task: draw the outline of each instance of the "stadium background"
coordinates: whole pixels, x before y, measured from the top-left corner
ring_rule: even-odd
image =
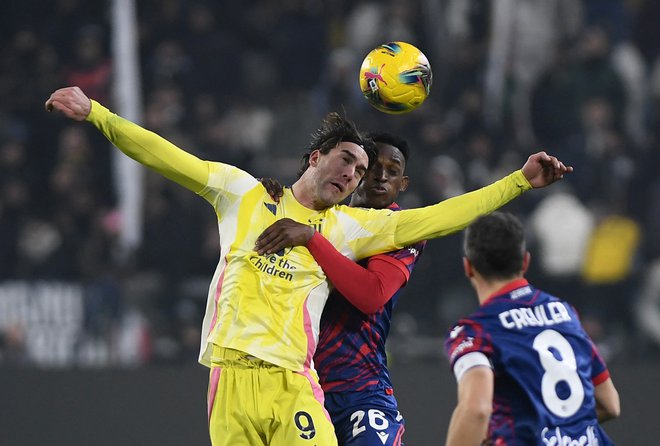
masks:
[[[529,154],[543,148],[575,167],[576,172],[548,190],[530,192],[506,207],[525,219],[534,260],[530,277],[536,284],[573,302],[614,372],[614,382],[621,387],[623,416],[606,427],[620,444],[641,444],[659,436],[652,406],[660,400],[660,176],[660,3],[650,0],[396,0],[380,1],[304,0],[236,2],[138,0],[136,37],[140,77],[135,76],[141,123],[199,156],[234,164],[258,176],[271,176],[291,184],[307,139],[327,110],[341,110],[365,129],[386,129],[407,138],[414,150],[408,169],[412,185],[399,202],[404,207],[425,205],[484,185],[521,165]],[[142,233],[128,240],[119,228],[127,221],[115,154],[93,129],[44,113],[43,102],[54,89],[74,84],[113,109],[120,90],[113,40],[112,2],[8,0],[0,17],[0,445],[64,444],[150,444],[205,444],[204,369],[195,363],[207,285],[218,258],[215,217],[203,200],[149,172],[143,178]],[[477,304],[460,270],[460,234],[429,243],[396,313],[389,346],[395,382],[408,423],[407,444],[440,443],[456,396],[442,348],[442,337],[450,324]],[[357,73],[362,58],[374,45],[394,39],[414,43],[426,53],[435,72],[432,94],[422,107],[409,115],[389,116],[372,110],[358,91]]]

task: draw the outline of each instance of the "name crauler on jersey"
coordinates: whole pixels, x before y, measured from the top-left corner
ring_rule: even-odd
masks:
[[[499,313],[499,319],[503,327],[510,329],[523,329],[529,327],[536,327],[551,326],[571,321],[570,313],[566,307],[562,302],[549,302],[549,303],[531,307],[515,308]]]

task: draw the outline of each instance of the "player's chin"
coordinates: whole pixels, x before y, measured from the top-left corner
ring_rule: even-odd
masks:
[[[343,202],[349,197],[350,193],[346,192],[340,192],[342,193],[338,193],[335,195],[335,199],[334,201],[335,203],[339,203]]]
[[[336,189],[333,191],[326,191],[321,197],[323,201],[326,206],[332,206],[338,204],[342,202],[347,198],[349,194],[344,192],[340,192],[340,191]]]
[[[381,209],[386,207],[390,205],[394,201],[390,199],[389,195],[385,194],[376,194],[370,193],[365,196],[366,206],[372,208],[377,209]]]
[[[378,202],[383,203],[389,201],[393,201],[395,197],[393,193],[393,188],[385,185],[376,186],[365,188],[364,193],[365,198],[370,202]]]
[[[328,197],[334,204],[339,203],[345,200],[349,196],[352,191],[347,188],[341,188],[333,184],[330,184],[326,192],[327,192]]]

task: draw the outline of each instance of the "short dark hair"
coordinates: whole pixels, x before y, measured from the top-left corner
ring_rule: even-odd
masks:
[[[464,240],[464,254],[478,272],[486,279],[505,279],[510,278],[520,273],[526,248],[524,230],[523,226],[520,220],[512,214],[504,212],[494,212],[491,214],[480,217],[471,224],[466,230]]]
[[[298,177],[302,176],[309,166],[309,159],[311,152],[318,149],[323,154],[327,154],[341,142],[351,142],[361,146],[367,154],[369,159],[369,166],[375,160],[376,156],[375,146],[372,140],[364,136],[353,122],[335,112],[330,112],[323,120],[320,127],[311,135],[310,143],[302,157]]]
[[[381,131],[373,131],[375,132],[370,132],[366,135],[376,143],[387,144],[397,148],[402,154],[406,162],[409,160],[410,153],[410,149],[408,144],[406,140],[387,132]]]

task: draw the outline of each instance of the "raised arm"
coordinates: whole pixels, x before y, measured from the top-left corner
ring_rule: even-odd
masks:
[[[209,163],[181,149],[158,135],[139,126],[113,113],[97,102],[89,99],[78,87],[67,87],[55,91],[45,103],[46,110],[60,112],[65,116],[76,121],[89,121],[103,133],[108,140],[128,156],[196,193],[201,192],[207,184],[209,173]]]
[[[471,192],[445,200],[437,204],[423,208],[400,211],[399,219],[394,237],[395,243],[399,246],[408,246],[420,240],[441,237],[460,230],[467,226],[478,217],[494,211],[503,206],[529,189],[545,187],[563,178],[564,174],[572,172],[574,168],[566,166],[555,157],[543,152],[539,152],[530,156],[522,169],[515,172],[492,184]]]

